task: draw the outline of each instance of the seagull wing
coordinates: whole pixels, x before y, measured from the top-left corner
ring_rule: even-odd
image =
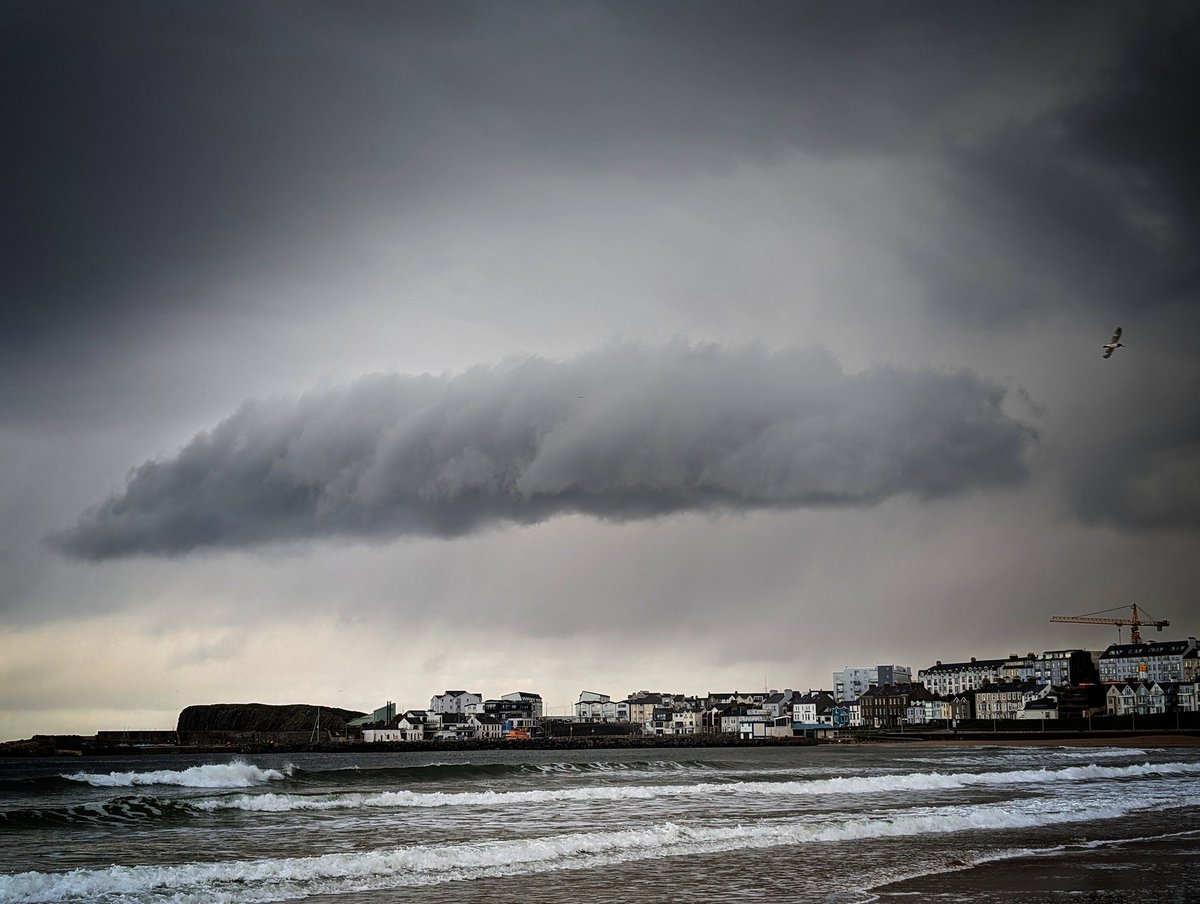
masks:
[[[1108,359],[1112,354],[1114,349],[1109,346],[1104,346],[1103,359]]]
[[[1122,327],[1117,327],[1112,337],[1111,342],[1115,344],[1119,341],[1122,335]]]

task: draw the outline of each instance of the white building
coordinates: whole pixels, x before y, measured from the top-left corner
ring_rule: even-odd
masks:
[[[484,714],[472,714],[467,721],[475,738],[490,740],[497,740],[503,737],[503,725],[499,720],[492,716]]]
[[[482,695],[462,690],[448,690],[443,693],[432,697],[430,702],[429,711],[439,713],[469,714],[482,702]]]
[[[364,729],[362,733],[364,742],[370,743],[381,742],[407,741],[408,739],[406,732],[396,729]]]
[[[1099,664],[1099,676],[1102,683],[1130,682],[1163,682],[1180,683],[1188,680],[1187,673],[1193,669],[1198,640],[1193,635],[1184,641],[1146,642],[1135,644],[1115,644],[1110,646],[1101,654]]]
[[[791,715],[793,723],[802,723],[808,725],[833,723],[833,709],[835,702],[832,694],[827,691],[811,691],[796,698],[791,708]]]
[[[1131,715],[1147,715],[1168,712],[1168,690],[1156,682],[1125,682],[1108,687],[1106,698],[1107,714],[1120,716]]]
[[[893,665],[878,665],[869,667],[847,667],[840,671],[833,673],[833,696],[839,701],[849,701],[858,699],[872,685],[879,687],[889,684],[910,684],[912,680],[911,668],[907,666]]]
[[[1001,679],[1001,673],[1006,661],[1001,659],[979,660],[973,657],[967,662],[944,663],[939,660],[934,666],[919,670],[918,679],[933,695],[945,697],[960,694],[965,691],[979,689],[985,681],[995,683]]]
[[[762,713],[753,715],[744,716],[739,720],[738,729],[739,737],[744,740],[771,737],[793,737],[793,732],[790,717],[786,716],[774,718]]]
[[[1200,682],[1192,682],[1179,685],[1177,690],[1176,705],[1177,710],[1181,712],[1197,712],[1200,707]]]
[[[1047,684],[1038,684],[1032,681],[1022,682],[1013,681],[988,686],[976,691],[976,716],[980,719],[1015,719],[1019,711],[1032,701],[1045,698],[1051,691],[1051,686]]]
[[[394,725],[384,729],[363,729],[363,740],[368,743],[394,741],[424,741],[441,727],[440,716],[422,711],[407,711]]]
[[[575,706],[575,715],[574,720],[578,722],[612,722],[619,721],[620,707],[608,695],[584,690],[580,693],[579,698]]]
[[[1048,696],[1043,698],[1027,702],[1014,716],[1019,720],[1037,720],[1044,721],[1058,718],[1058,704],[1056,698]]]
[[[665,707],[658,707],[654,711],[650,720],[643,724],[643,733],[648,735],[663,736],[676,736],[696,734],[699,730],[701,722],[701,714],[690,710],[678,710]]]
[[[1008,657],[1000,669],[1000,680],[1005,681],[1011,681],[1022,682],[1032,680],[1035,674],[1038,656],[1031,652],[1023,656],[1013,653]]]

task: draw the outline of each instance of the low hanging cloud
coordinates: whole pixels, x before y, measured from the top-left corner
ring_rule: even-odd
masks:
[[[533,523],[571,512],[619,522],[676,513],[873,504],[902,493],[925,499],[1021,481],[1027,472],[1021,455],[1033,436],[1029,428],[1001,411],[1005,390],[970,373],[882,368],[847,375],[826,352],[678,344],[656,347],[617,344],[561,363],[533,357],[441,376],[373,375],[345,387],[247,404],[211,430],[199,434],[171,458],[147,462],[131,471],[125,489],[83,515],[76,526],[50,538],[61,551],[78,558],[103,559],[140,554],[175,555],[206,547],[234,548],[331,537],[460,536],[489,526]]]

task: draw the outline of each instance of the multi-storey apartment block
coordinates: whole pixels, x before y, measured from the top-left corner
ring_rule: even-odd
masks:
[[[430,702],[429,711],[439,713],[449,713],[464,714],[474,711],[482,701],[482,695],[462,690],[448,690],[432,697]]]
[[[575,706],[575,722],[613,722],[618,721],[619,708],[617,703],[613,702],[610,696],[585,690],[580,693],[579,698]]]
[[[1056,687],[1096,683],[1099,679],[1096,663],[1100,654],[1080,649],[1069,649],[1042,652],[1036,659],[1032,676],[1034,681],[1051,684]]]
[[[986,681],[995,683],[1001,679],[1001,672],[1007,660],[1000,659],[978,660],[973,656],[968,662],[943,663],[940,659],[934,666],[918,671],[919,681],[934,694],[940,696],[949,696],[959,694],[965,691],[978,689]]]
[[[857,699],[872,686],[895,685],[912,683],[911,667],[896,665],[877,665],[870,667],[847,667],[840,671],[833,673],[833,696],[839,701],[848,701]]]
[[[976,691],[975,695],[976,717],[980,719],[1015,719],[1028,702],[1046,697],[1051,692],[1051,685],[1029,681],[988,684]]]
[[[522,691],[518,691],[501,696],[501,700],[512,703],[516,703],[522,706],[528,705],[531,715],[530,717],[534,719],[541,719],[543,715],[543,700],[540,694]]]
[[[1187,680],[1186,673],[1195,668],[1192,664],[1196,656],[1197,638],[1193,636],[1181,641],[1147,642],[1132,644],[1115,644],[1110,646],[1101,654],[1099,664],[1099,678],[1104,683],[1130,682],[1162,682],[1179,683]]]

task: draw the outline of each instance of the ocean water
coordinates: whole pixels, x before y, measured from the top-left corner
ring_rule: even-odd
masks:
[[[433,753],[312,754],[0,760],[0,902],[424,902],[824,902],[843,904],[874,901],[1081,902],[1200,902],[1200,748],[958,747],[919,745]]]

